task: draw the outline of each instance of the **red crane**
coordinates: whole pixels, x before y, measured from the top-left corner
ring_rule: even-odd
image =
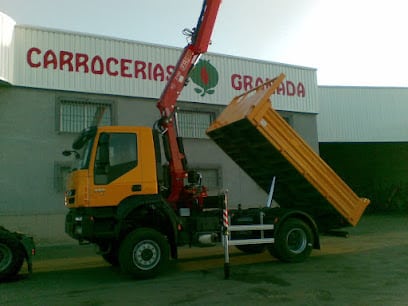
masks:
[[[198,60],[201,54],[206,52],[210,43],[210,39],[214,26],[221,0],[204,0],[200,16],[198,20],[197,25],[192,31],[187,31],[191,36],[191,41],[184,49],[176,65],[173,73],[162,93],[157,105],[161,114],[161,118],[158,123],[167,143],[169,150],[169,166],[171,181],[170,193],[167,199],[174,207],[183,195],[184,185],[184,180],[187,176],[187,165],[180,138],[177,132],[176,121],[174,117],[177,100],[188,78],[189,73]],[[200,196],[201,198],[206,195],[205,188]]]

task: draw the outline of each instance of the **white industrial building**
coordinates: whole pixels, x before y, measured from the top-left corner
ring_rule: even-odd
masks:
[[[100,36],[18,25],[9,17],[0,12],[0,159],[2,174],[0,181],[0,225],[32,234],[40,244],[70,242],[64,231],[64,218],[67,210],[64,206],[64,178],[70,167],[70,161],[60,153],[69,147],[80,130],[91,124],[100,106],[106,109],[102,124],[111,125],[139,125],[152,126],[159,116],[156,102],[173,70],[182,49],[148,44]],[[230,202],[247,206],[264,205],[267,195],[214,144],[205,136],[205,129],[233,97],[283,72],[287,78],[272,99],[273,105],[281,114],[316,151],[320,151],[341,175],[353,182],[352,167],[346,167],[335,153],[338,145],[375,143],[380,145],[385,142],[404,146],[408,139],[407,123],[403,119],[404,110],[408,107],[403,98],[408,94],[408,89],[381,88],[317,87],[316,69],[214,54],[205,54],[199,63],[201,71],[192,77],[180,96],[179,111],[180,127],[190,167],[200,169],[211,194],[226,189],[230,190]],[[370,190],[362,188],[363,195],[370,196]],[[403,192],[394,188],[393,197]]]

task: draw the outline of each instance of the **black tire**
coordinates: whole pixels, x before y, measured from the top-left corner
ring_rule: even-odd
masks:
[[[252,254],[259,254],[265,251],[266,246],[263,244],[256,244],[252,245],[236,245],[236,248],[241,251],[245,253]]]
[[[104,260],[108,263],[115,267],[119,266],[119,259],[118,257],[119,249],[116,243],[112,243],[112,245],[105,249],[104,251],[104,249],[100,247],[102,253],[101,255]]]
[[[271,244],[268,244],[267,247],[268,251],[270,254],[272,256],[276,258],[277,258],[276,252],[275,243]]]
[[[122,271],[126,274],[128,274],[134,277],[143,279],[150,278],[157,276],[161,270],[165,268],[169,259],[169,246],[167,241],[161,233],[153,229],[147,228],[140,228],[131,232],[125,237],[120,246],[119,253],[119,263]]]
[[[24,259],[24,251],[18,239],[12,234],[8,232],[0,232],[0,281],[8,279],[18,274],[22,266]]]
[[[278,230],[275,236],[275,244],[268,246],[269,251],[271,255],[285,262],[302,262],[310,256],[313,246],[313,236],[310,227],[304,222],[301,220],[292,218],[285,221],[277,230]]]

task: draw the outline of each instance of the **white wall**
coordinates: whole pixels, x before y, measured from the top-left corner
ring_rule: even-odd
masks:
[[[14,56],[14,30],[15,22],[11,18],[4,14],[0,12],[0,82],[13,83]]]
[[[408,122],[407,118],[408,110],[408,88],[343,87],[319,86],[318,90],[319,94],[319,113],[317,118],[319,142],[401,142],[408,141]]]

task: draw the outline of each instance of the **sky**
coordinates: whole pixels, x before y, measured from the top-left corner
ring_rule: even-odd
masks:
[[[212,37],[212,44],[209,48],[209,52],[302,66],[316,68],[318,85],[408,87],[408,17],[408,3],[404,0],[226,0],[222,1]],[[202,6],[202,0],[72,0],[68,1],[54,0],[0,0],[0,11],[6,14],[20,24],[94,34],[182,48],[187,42],[181,31],[195,26]]]

